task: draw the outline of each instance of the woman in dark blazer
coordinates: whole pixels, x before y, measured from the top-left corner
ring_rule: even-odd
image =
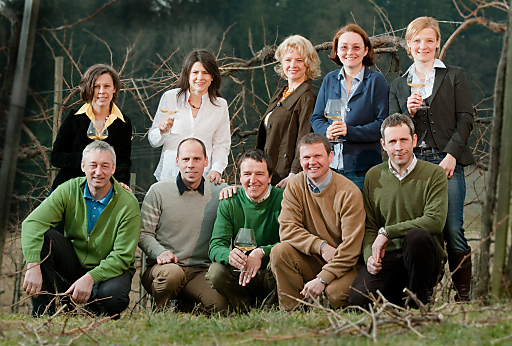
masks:
[[[52,185],[52,189],[56,189],[61,184],[70,179],[84,175],[81,169],[82,150],[94,140],[87,137],[87,130],[92,120],[99,122],[108,130],[108,137],[103,140],[113,146],[116,153],[116,170],[113,176],[127,189],[130,180],[131,158],[131,148],[132,126],[129,118],[121,113],[120,109],[114,104],[121,86],[121,82],[117,73],[112,67],[102,64],[97,64],[88,68],[82,77],[80,84],[80,92],[81,98],[84,103],[79,109],[71,109],[59,129],[50,157],[52,165],[60,169]]]
[[[331,72],[325,76],[318,95],[314,111],[311,117],[311,124],[314,132],[324,135],[330,140],[339,136],[344,136],[344,143],[334,145],[334,155],[331,168],[351,180],[362,190],[364,182],[364,177],[369,168],[382,162],[380,138],[380,127],[383,121],[388,115],[388,96],[389,88],[384,76],[380,73],[369,69],[374,63],[374,53],[372,45],[368,36],[363,29],[353,23],[338,30],[333,40],[333,47],[329,58],[343,68]],[[333,122],[327,119],[324,114],[328,99],[342,99],[346,104],[346,114],[344,122],[337,121]]]
[[[278,90],[271,100],[260,124],[256,140],[256,147],[266,151],[272,159],[274,170],[271,184],[284,189],[288,180],[300,171],[301,167],[296,150],[297,142],[306,134],[311,132],[310,117],[314,107],[316,96],[312,89],[312,80],[320,75],[320,61],[317,53],[310,41],[299,35],[295,35],[287,38],[276,50],[275,57],[279,64],[276,68],[277,73],[288,82],[284,87]]]
[[[464,235],[463,222],[463,212],[466,189],[463,166],[474,163],[472,152],[467,143],[473,128],[474,118],[470,87],[463,69],[459,67],[449,66],[438,60],[441,36],[438,22],[433,17],[419,17],[410,23],[407,29],[406,38],[408,54],[414,61],[404,75],[394,80],[391,85],[389,101],[389,114],[398,113],[410,115],[416,127],[415,131],[418,137],[418,143],[414,151],[417,158],[437,164],[445,169],[448,180],[448,215],[443,234],[447,246],[449,267],[452,272],[461,264],[460,268],[452,274],[452,278],[457,294],[456,299],[466,301],[470,300],[471,266],[470,248]],[[412,75],[413,83],[426,84],[421,90],[413,89],[407,85],[407,75]],[[417,108],[423,105],[429,106],[425,109]]]

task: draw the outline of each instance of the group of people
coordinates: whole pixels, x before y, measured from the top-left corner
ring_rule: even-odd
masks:
[[[441,37],[437,20],[421,16],[410,23],[406,31],[407,52],[414,61],[405,74],[388,85],[383,75],[369,69],[374,63],[374,51],[367,33],[354,23],[341,28],[334,36],[330,59],[342,68],[326,74],[316,98],[311,81],[320,75],[320,60],[311,42],[299,35],[290,36],[276,49],[276,72],[288,82],[271,99],[258,129],[256,148],[242,154],[237,164],[241,186],[237,190],[226,186],[221,177],[227,165],[231,141],[228,107],[220,92],[221,77],[214,54],[205,50],[194,50],[185,59],[176,89],[164,92],[147,138],[153,147],[164,146],[155,174],[158,182],[151,186],[140,209],[129,187],[131,124],[115,104],[121,83],[114,69],[101,64],[90,67],[82,77],[80,91],[84,106],[69,112],[59,131],[50,159],[60,170],[50,195],[22,223],[22,245],[28,268],[23,289],[32,296],[34,316],[54,312],[54,292],[63,291],[76,303],[85,303],[90,311],[116,316],[128,306],[137,243],[149,260],[140,280],[152,297],[156,309],[164,309],[174,300],[183,311],[198,309],[205,312],[246,311],[255,304],[290,310],[299,307],[302,299],[323,297],[334,309],[351,305],[367,306],[377,291],[397,305],[414,305],[416,301],[405,301],[404,287],[412,291],[423,304],[428,302],[447,258],[458,301],[470,300],[471,258],[463,227],[463,210],[465,193],[464,166],[474,162],[467,143],[474,123],[469,85],[463,69],[446,65],[438,59]],[[344,120],[329,120],[325,115],[329,100],[342,100]],[[250,248],[236,246],[235,239],[240,228],[254,231],[255,245]],[[110,132],[105,140],[87,138],[87,127],[92,123]],[[389,158],[382,162],[383,149]],[[53,229],[61,222],[64,230]]]

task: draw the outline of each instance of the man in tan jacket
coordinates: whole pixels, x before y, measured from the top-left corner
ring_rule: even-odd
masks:
[[[271,257],[272,268],[277,282],[280,309],[291,310],[297,307],[300,303],[284,294],[299,298],[316,298],[324,292],[332,308],[346,307],[350,287],[357,273],[355,266],[359,257],[364,233],[365,214],[361,192],[350,180],[330,170],[329,165],[332,160],[332,154],[330,144],[324,136],[314,133],[310,133],[302,138],[299,144],[300,161],[303,171],[289,181],[283,195],[282,210],[279,218],[281,243],[272,248]]]

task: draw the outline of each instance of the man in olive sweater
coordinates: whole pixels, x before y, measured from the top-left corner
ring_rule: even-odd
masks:
[[[407,115],[393,114],[384,121],[381,127],[381,142],[389,157],[389,161],[376,166],[369,170],[366,176],[363,193],[366,212],[366,227],[363,248],[364,259],[367,266],[362,268],[354,282],[349,298],[351,305],[366,306],[371,303],[369,293],[375,294],[378,289],[390,302],[403,306],[407,303],[403,291],[405,287],[414,292],[422,303],[427,303],[432,289],[439,277],[443,254],[442,243],[442,232],[446,218],[448,203],[448,186],[445,171],[437,165],[416,159],[413,152],[417,139],[411,119]],[[408,303],[414,307],[413,302]]]
[[[349,289],[357,273],[355,267],[360,254],[364,231],[365,214],[361,192],[357,186],[345,177],[330,170],[329,165],[332,160],[331,146],[326,137],[316,133],[309,133],[299,141],[300,160],[303,171],[289,181],[284,192],[281,215],[279,217],[281,243],[274,247],[271,254],[272,269],[276,277],[280,309],[292,310],[301,304],[291,297],[316,298],[324,292],[332,308],[347,306]]]
[[[211,288],[205,277],[211,262],[208,257],[208,246],[216,216],[219,201],[217,197],[220,191],[226,184],[215,185],[203,178],[204,169],[209,165],[204,143],[197,138],[187,138],[178,145],[176,163],[179,169],[179,175],[174,179],[163,180],[152,185],[145,198],[141,209],[142,219],[139,246],[148,257],[148,266],[142,276],[141,280],[145,288],[153,297],[157,309],[162,309],[173,299],[180,299],[182,311],[191,311],[197,304],[201,311],[210,313],[227,310],[229,305],[227,299]]]
[[[88,308],[98,314],[106,313],[111,316],[121,313],[129,304],[132,277],[135,272],[134,262],[137,243],[139,237],[140,217],[138,202],[134,195],[122,187],[112,176],[116,167],[116,158],[114,150],[107,142],[95,141],[86,146],[83,152],[81,167],[86,176],[72,179],[62,184],[25,219],[22,225],[22,248],[27,264],[27,270],[23,286],[24,290],[33,297],[33,315],[38,316],[45,312],[51,315],[54,311],[53,296],[49,294],[41,294],[42,290],[53,294],[55,281],[65,286],[65,293],[70,295],[75,303],[87,303]],[[64,235],[52,229],[61,221],[65,217]]]
[[[233,197],[220,201],[209,249],[209,257],[214,262],[210,267],[207,277],[214,288],[221,294],[227,297],[234,308],[245,312],[254,304],[264,302],[266,307],[277,303],[275,280],[270,269],[269,258],[272,249],[279,241],[279,228],[278,217],[281,210],[281,205],[283,190],[270,185],[273,170],[271,160],[268,154],[259,149],[246,151],[239,160],[240,178],[243,189],[239,189]],[[249,228],[254,230],[257,247],[247,254],[235,247],[234,240],[240,228]]]

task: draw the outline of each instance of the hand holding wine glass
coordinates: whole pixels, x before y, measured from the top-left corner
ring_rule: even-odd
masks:
[[[97,140],[103,140],[107,138],[108,136],[108,130],[105,126],[105,121],[93,121],[91,120],[90,124],[87,130],[87,135],[90,139]]]
[[[169,115],[164,117],[160,120],[158,127],[160,131],[161,135],[162,134],[168,133],[173,126],[174,124],[174,119],[175,119],[173,115],[178,113],[179,112],[177,109],[173,110],[164,110],[160,109],[160,112]]]
[[[330,126],[342,124],[345,120],[346,108],[344,102],[340,99],[328,99],[324,112],[325,117],[328,119],[333,120],[333,122]],[[337,136],[329,141],[335,143],[343,142],[344,138],[341,136]]]
[[[238,233],[234,241],[234,243],[235,247],[245,253],[255,249],[257,247],[257,243],[255,238],[255,234],[253,229],[245,228],[240,228]]]
[[[420,93],[421,97],[421,104],[420,106],[416,106],[415,109],[426,109],[430,108],[425,102],[425,91],[424,87],[428,84],[424,81],[423,83],[420,79],[415,80],[413,75],[412,73],[408,73],[407,78],[407,85],[412,88],[410,89],[413,95],[416,91]]]

